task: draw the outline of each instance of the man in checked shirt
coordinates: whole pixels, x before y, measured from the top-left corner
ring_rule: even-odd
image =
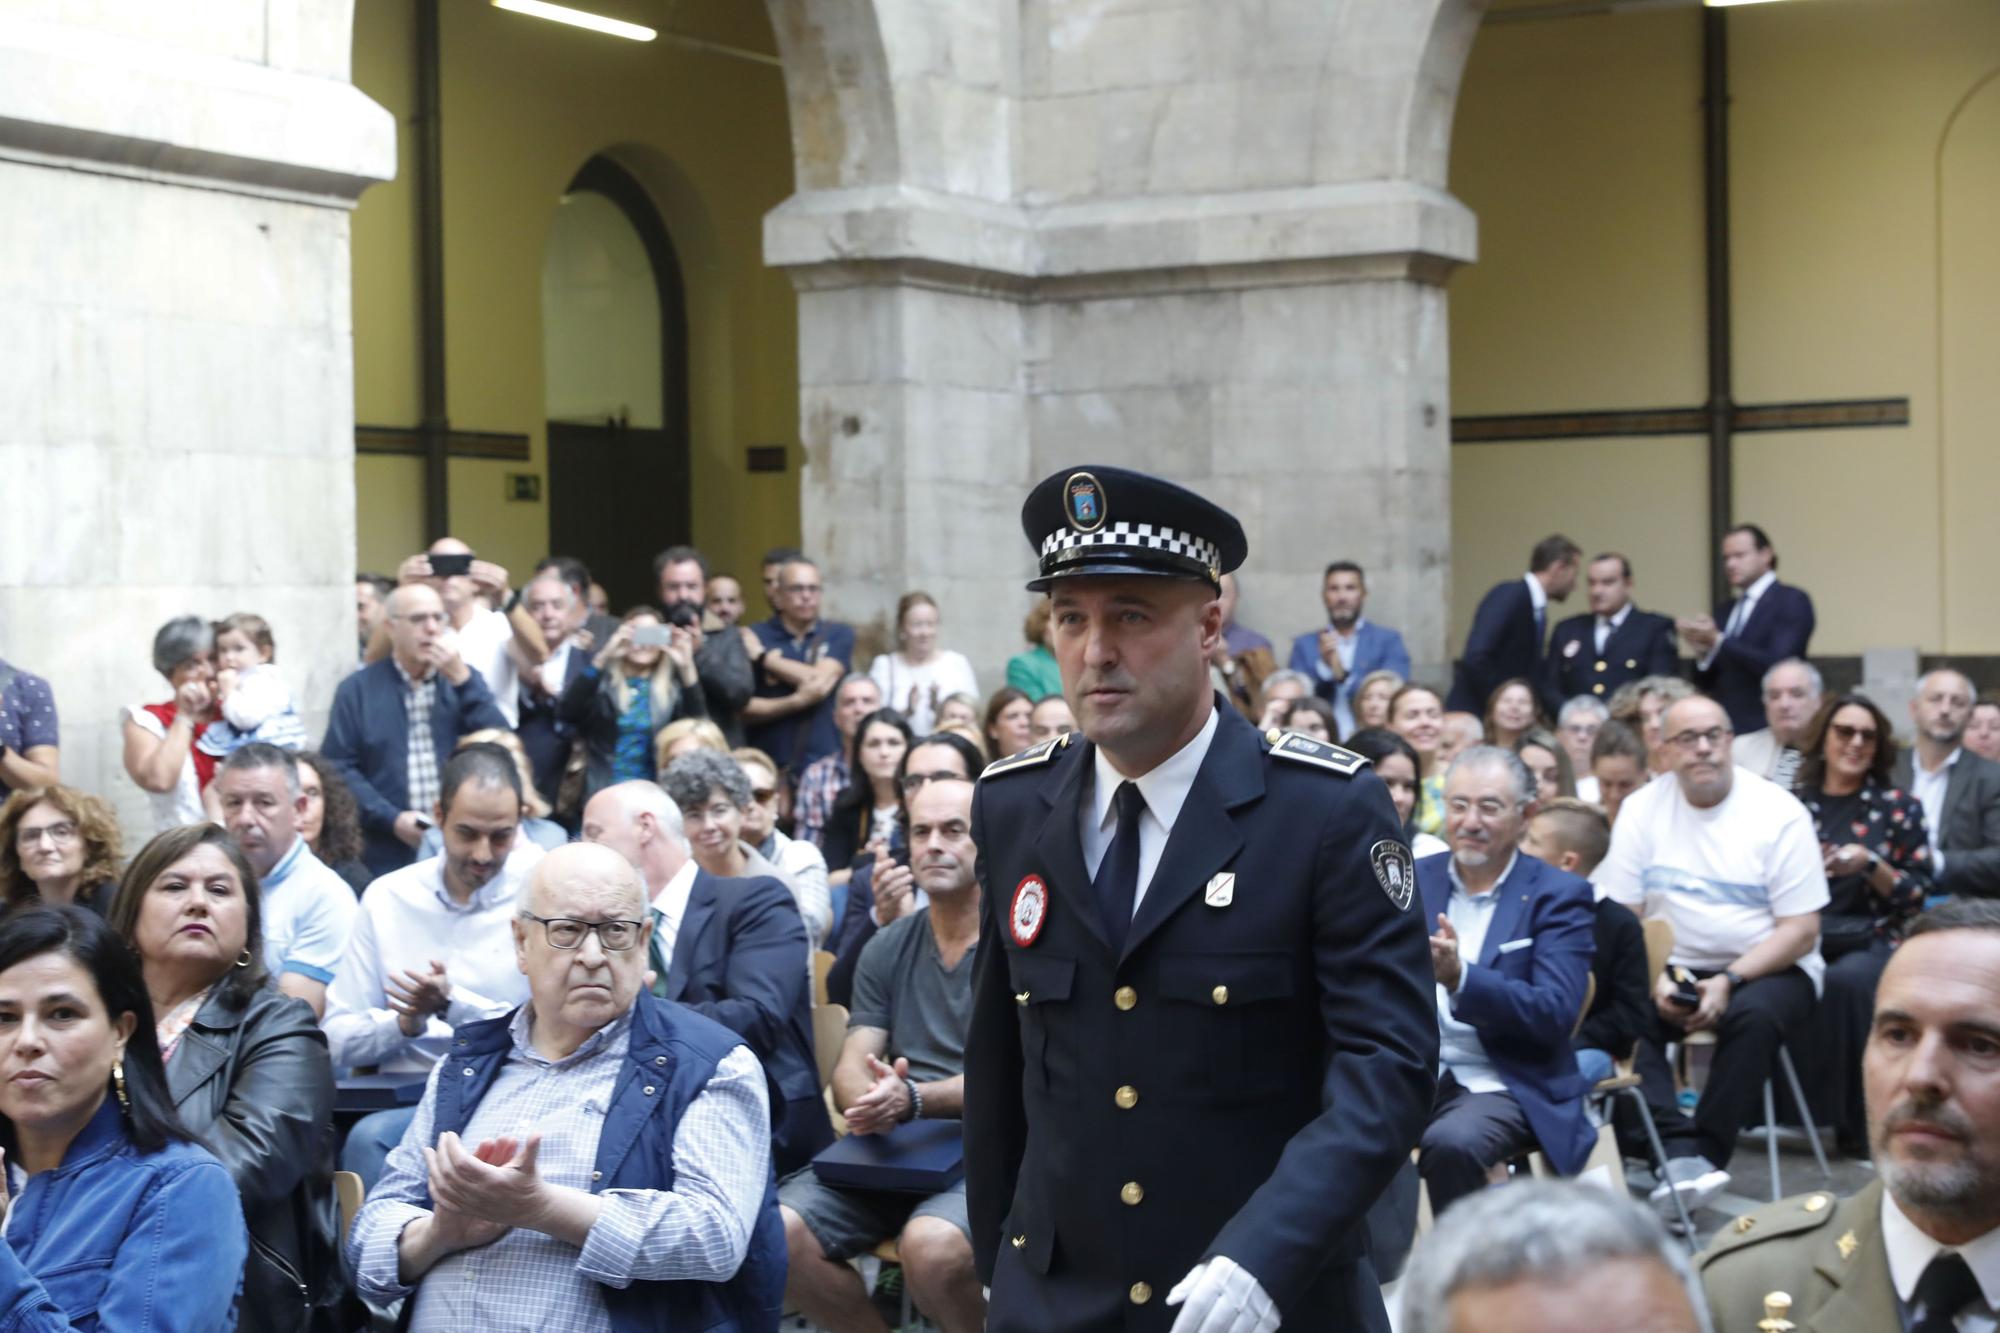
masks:
[[[363,1294],[378,1303],[409,1298],[412,1330],[525,1329],[554,1333],[687,1329],[776,1330],[781,1313],[786,1254],[770,1159],[769,1090],[763,1069],[735,1033],[643,989],[650,920],[639,879],[624,858],[600,845],[574,844],[548,854],[534,872],[513,927],[518,962],[532,999],[508,1016],[461,1026],[433,1073],[414,1121],[352,1227],[347,1250]]]

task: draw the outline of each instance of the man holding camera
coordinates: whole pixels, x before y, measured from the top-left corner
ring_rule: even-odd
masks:
[[[1637,1056],[1649,1101],[1661,1109],[1674,1107],[1673,1087],[1661,1047],[1685,1033],[1712,1031],[1718,1043],[1693,1120],[1672,1111],[1655,1114],[1669,1160],[1653,1199],[1671,1225],[1678,1217],[1669,1193],[1677,1192],[1691,1212],[1728,1185],[1726,1167],[1740,1128],[1755,1110],[1782,1041],[1809,1022],[1825,970],[1819,947],[1819,913],[1830,897],[1813,819],[1792,793],[1733,765],[1728,713],[1714,700],[1697,695],[1672,703],[1660,723],[1674,778],[1652,782],[1624,800],[1608,855],[1595,876],[1599,892],[1647,917],[1663,916],[1674,929],[1674,949],[1653,995],[1656,1012]]]
[[[686,630],[694,642],[694,660],[709,718],[722,729],[732,748],[744,745],[741,712],[755,691],[755,677],[742,638],[728,623],[705,607],[709,565],[700,550],[681,544],[661,552],[653,562],[659,598],[668,624]]]
[[[469,544],[447,536],[434,542],[426,552],[405,559],[397,570],[398,587],[422,584],[431,587],[442,600],[448,621],[440,641],[480,675],[510,730],[518,726],[521,672],[537,669],[550,652],[542,631],[512,588],[507,569],[476,557]],[[390,636],[385,625],[372,639],[363,657],[366,663],[378,662],[391,654]]]

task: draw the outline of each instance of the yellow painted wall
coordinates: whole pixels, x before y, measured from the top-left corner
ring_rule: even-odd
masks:
[[[645,185],[660,209],[679,255],[688,295],[694,538],[719,566],[752,571],[762,549],[798,538],[797,471],[751,476],[744,470],[746,445],[797,441],[796,308],[788,280],[761,264],[761,218],[792,192],[790,136],[781,70],[669,42],[631,43],[497,10],[475,0],[446,0],[442,6],[446,339],[450,418],[455,428],[528,433],[531,461],[453,460],[451,528],[485,554],[521,571],[547,552],[546,504],[505,501],[503,474],[546,471],[541,285],[546,240],[563,188],[589,157],[610,154]],[[413,7],[404,0],[357,0],[354,82],[399,117],[402,175],[365,196],[356,216],[354,265],[357,419],[364,424],[408,426],[418,417],[415,256]],[[421,469],[415,459],[366,457],[357,460],[360,564],[385,570],[423,543]],[[674,30],[718,42],[774,51],[761,6],[738,0],[626,0],[618,13],[660,26],[671,11]]]
[[[1976,573],[1992,558],[1976,485],[2000,482],[1991,425],[2000,409],[1987,368],[2000,361],[2000,272],[1989,241],[2000,229],[2000,104],[1992,86],[1958,118],[1946,158],[1956,187],[1940,212],[1940,138],[1956,104],[2000,62],[2000,7],[1989,0],[1800,0],[1730,13],[1736,397],[1745,403],[1908,395],[1911,427],[1737,436],[1736,514],[1766,526],[1784,554],[1784,575],[1813,591],[1820,615],[1815,652],[1848,655],[1877,645],[1912,644],[1927,652],[2000,653],[2000,592]],[[1699,14],[1690,10],[1488,25],[1477,40],[1458,106],[1451,187],[1481,218],[1481,261],[1452,280],[1453,412],[1463,414],[1694,405],[1705,399]],[[1700,439],[1457,446],[1454,450],[1454,631],[1460,642],[1480,593],[1519,569],[1536,537],[1562,529],[1588,548],[1617,544],[1635,559],[1643,604],[1675,613],[1701,608],[1708,584],[1704,450]],[[1940,346],[1955,347],[1961,374],[1940,394]],[[1941,218],[1959,241],[1939,251]]]

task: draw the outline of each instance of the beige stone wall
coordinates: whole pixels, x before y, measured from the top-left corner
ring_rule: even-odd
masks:
[[[842,613],[882,626],[903,586],[943,582],[948,636],[987,669],[1018,648],[1015,626],[1033,560],[1017,519],[1024,490],[1045,471],[1082,461],[1160,470],[1235,507],[1251,532],[1243,617],[1277,632],[1316,617],[1318,571],[1331,557],[1358,553],[1376,568],[1380,617],[1403,627],[1420,662],[1442,664],[1448,534],[1443,274],[1475,253],[1471,216],[1440,188],[1452,96],[1478,11],[1465,3],[1197,6],[1166,0],[823,4],[770,0],[789,83],[801,191],[766,220],[766,257],[799,283],[806,540],[842,554],[832,572],[853,589]],[[872,499],[879,517],[866,533],[848,533],[846,519]],[[948,619],[959,605],[978,613],[955,635]]]
[[[148,661],[154,627],[176,613],[262,612],[275,626],[281,669],[315,728],[352,656],[352,394],[347,209],[363,187],[395,169],[390,118],[348,84],[346,6],[273,6],[242,0],[176,5],[0,2],[0,350],[0,476],[6,476],[9,517],[0,527],[0,656],[52,679],[62,717],[64,780],[113,797],[135,835],[149,830],[141,795],[120,767],[119,706],[169,695]]]

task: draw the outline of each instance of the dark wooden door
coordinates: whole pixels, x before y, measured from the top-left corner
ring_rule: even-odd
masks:
[[[689,464],[685,446],[673,431],[612,426],[549,422],[547,426],[550,553],[581,558],[608,592],[612,615],[658,598],[650,564],[655,554],[669,546],[690,541]]]

